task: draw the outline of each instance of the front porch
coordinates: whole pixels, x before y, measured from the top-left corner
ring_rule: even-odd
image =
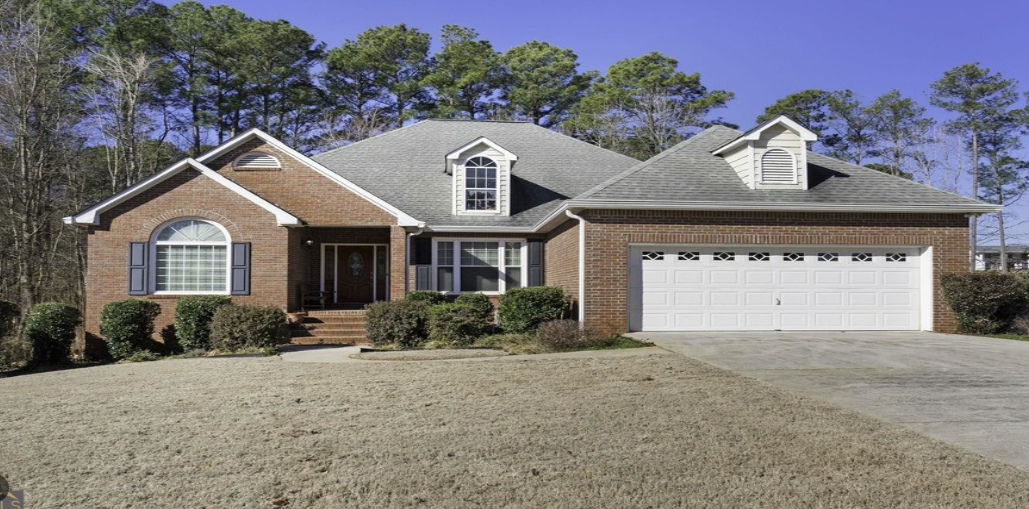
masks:
[[[300,252],[291,252],[290,279],[293,293],[289,308],[290,312],[305,312],[339,310],[360,310],[370,303],[387,300],[404,293],[405,232],[401,227],[309,227],[296,229],[295,241]]]

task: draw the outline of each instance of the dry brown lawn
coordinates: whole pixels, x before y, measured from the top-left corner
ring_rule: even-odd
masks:
[[[4,418],[0,473],[27,493],[29,507],[615,507],[976,507],[1026,507],[1029,503],[1029,474],[887,424],[805,398],[677,355],[587,359],[466,362],[387,362],[323,365],[285,363],[277,358],[177,360],[90,368],[0,379],[0,402]]]

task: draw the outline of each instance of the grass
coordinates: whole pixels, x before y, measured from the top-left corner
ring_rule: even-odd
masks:
[[[1027,507],[1029,474],[891,425],[675,355],[648,355],[615,358],[537,359],[512,362],[293,364],[278,357],[185,359],[175,362],[121,364],[0,379],[0,407],[4,408],[6,446],[0,449],[3,475],[39,508],[95,506],[99,492],[106,507],[698,507],[721,508],[752,507]]]
[[[1001,334],[995,334],[987,336],[996,338],[1023,341],[1029,341],[1029,334],[1007,333]]]

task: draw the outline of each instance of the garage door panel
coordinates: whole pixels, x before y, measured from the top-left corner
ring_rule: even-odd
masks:
[[[918,329],[920,324],[920,248],[828,247],[676,246],[634,248],[630,250],[630,309],[630,323],[634,329],[655,331],[666,330],[885,330]]]

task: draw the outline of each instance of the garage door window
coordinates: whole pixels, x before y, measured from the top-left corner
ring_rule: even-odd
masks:
[[[871,253],[853,253],[851,257],[851,261],[856,262],[870,262],[874,259]]]
[[[907,257],[905,253],[887,253],[886,258],[886,262],[907,262]]]
[[[663,252],[650,251],[646,251],[642,253],[642,259],[650,261],[661,260],[665,257]]]
[[[789,252],[784,253],[783,260],[789,262],[798,262],[804,260],[804,253],[796,252]]]
[[[700,260],[700,252],[678,252],[678,259],[681,261],[696,261]]]
[[[751,252],[748,256],[749,261],[770,261],[770,254],[766,252]]]
[[[818,260],[824,262],[834,262],[838,261],[839,257],[838,253],[819,253]]]
[[[714,259],[718,261],[735,261],[735,253],[731,252],[714,252]]]

